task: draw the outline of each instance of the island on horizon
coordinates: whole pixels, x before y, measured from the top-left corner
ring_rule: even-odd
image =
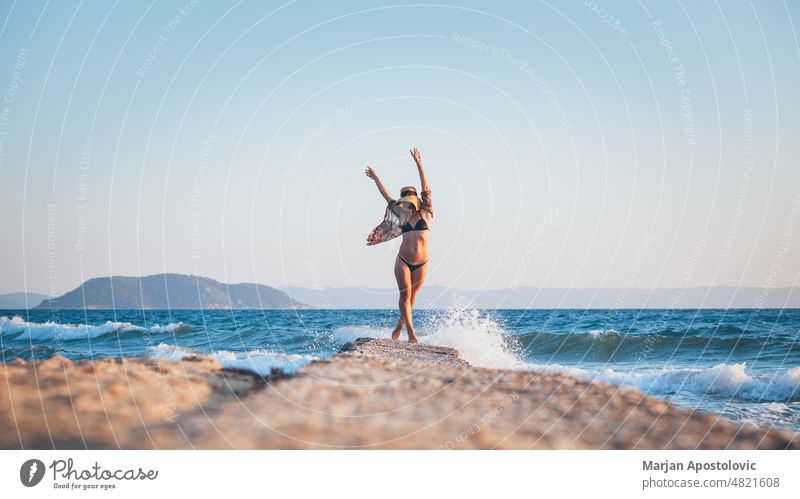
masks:
[[[125,309],[157,310],[164,309],[219,310],[224,309],[307,309],[312,307],[295,300],[284,292],[266,285],[251,283],[226,284],[210,278],[192,275],[165,273],[141,277],[117,276],[91,278],[76,288],[58,297],[45,299],[33,309],[94,309],[98,310]]]

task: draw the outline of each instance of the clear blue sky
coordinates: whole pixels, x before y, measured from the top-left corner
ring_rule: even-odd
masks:
[[[407,149],[420,147],[429,172],[436,212],[432,229],[429,283],[468,289],[532,286],[584,287],[793,286],[800,275],[800,48],[800,6],[780,1],[758,2],[459,2],[448,5],[413,2],[242,2],[124,1],[4,1],[0,10],[0,145],[1,292],[28,291],[62,294],[89,277],[173,272],[201,274],[229,282],[255,281],[273,285],[395,287],[392,269],[396,243],[366,248],[365,235],[380,221],[385,204],[362,170],[372,164],[392,189],[419,182]]]

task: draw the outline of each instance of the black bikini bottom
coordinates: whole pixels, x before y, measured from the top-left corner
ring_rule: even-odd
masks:
[[[398,256],[407,266],[410,270],[412,272],[413,272],[417,269],[423,266],[428,262],[426,261],[420,264],[412,264],[407,261],[402,257],[399,254]]]

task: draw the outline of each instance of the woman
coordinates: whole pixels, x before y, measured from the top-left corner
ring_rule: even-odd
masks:
[[[401,189],[399,201],[394,199],[373,168],[368,166],[365,172],[368,177],[374,180],[379,191],[390,207],[400,202],[404,206],[412,207],[411,214],[402,225],[402,242],[394,264],[394,272],[400,293],[399,302],[400,317],[392,334],[392,339],[397,341],[404,325],[407,329],[408,341],[415,343],[419,343],[413,327],[412,312],[416,297],[425,279],[428,268],[428,246],[429,228],[433,215],[430,190],[423,167],[419,150],[415,147],[410,152],[417,166],[421,184],[421,197],[417,196],[416,189],[412,186]]]

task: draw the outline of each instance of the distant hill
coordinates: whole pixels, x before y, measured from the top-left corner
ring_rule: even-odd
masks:
[[[254,283],[225,284],[209,278],[191,275],[173,274],[158,274],[144,277],[129,277],[119,276],[94,278],[87,281],[77,288],[59,297],[44,301],[35,308],[72,309],[276,309],[311,308],[306,305],[295,301],[283,292],[271,287]]]
[[[563,309],[660,308],[800,308],[800,288],[710,287],[670,288],[537,288],[523,287],[474,291],[453,289],[435,285],[425,285],[417,297],[415,308],[449,308],[455,306],[494,309],[500,308],[517,309]],[[282,287],[281,289],[297,300],[317,308],[333,308],[340,309],[363,308],[390,309],[397,307],[398,291],[394,289],[364,288],[322,288]]]
[[[0,295],[0,309],[25,309],[32,308],[41,303],[40,302],[48,296],[36,293],[30,293],[19,292],[15,293],[4,294]]]

